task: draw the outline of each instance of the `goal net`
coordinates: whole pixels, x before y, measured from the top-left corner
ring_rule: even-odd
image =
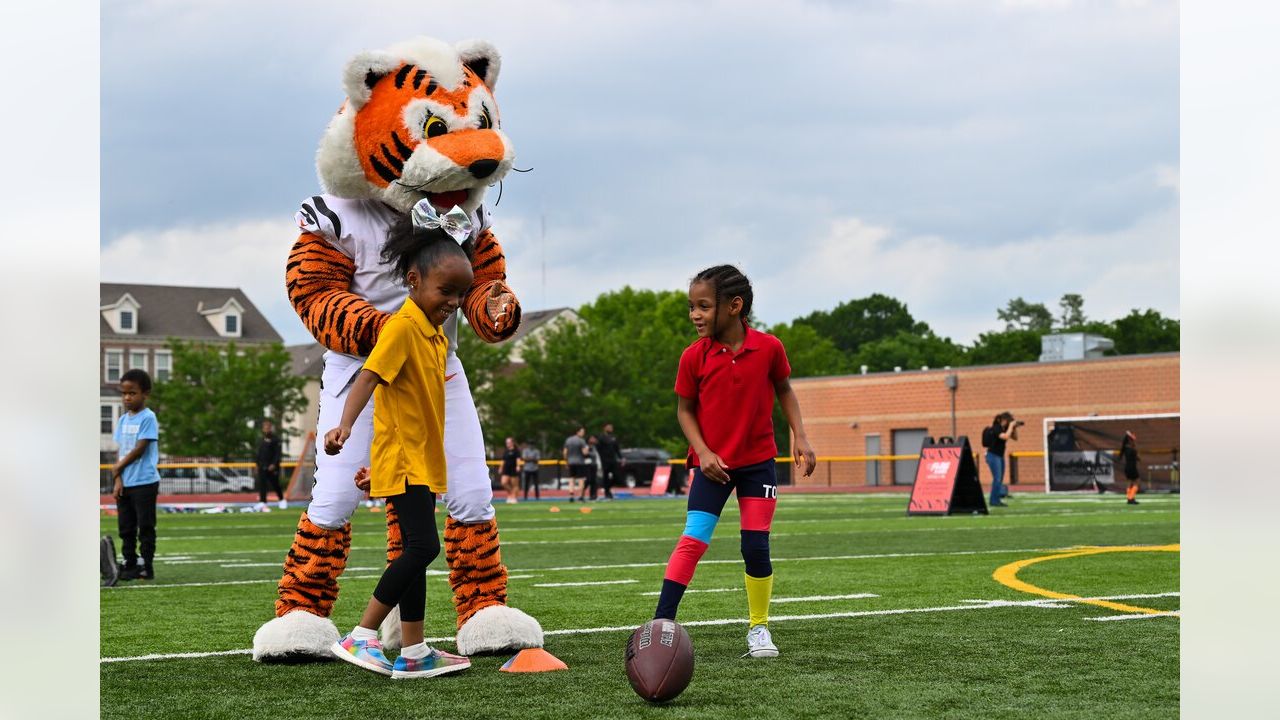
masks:
[[[315,479],[316,436],[314,430],[307,435],[290,478],[289,484],[285,492],[286,501],[310,502],[311,492]]]
[[[1117,454],[1126,431],[1135,433],[1137,440],[1139,487],[1145,492],[1180,492],[1179,461],[1180,435],[1180,414],[1152,414],[1148,415],[1098,416],[1067,418],[1046,418],[1044,422],[1046,490],[1050,492],[1093,490],[1100,492],[1125,492],[1128,484]]]

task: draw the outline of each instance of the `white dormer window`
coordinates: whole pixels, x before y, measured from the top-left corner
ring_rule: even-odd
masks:
[[[220,306],[206,308],[202,302],[197,307],[198,312],[205,316],[217,333],[223,337],[236,338],[242,336],[242,318],[245,308],[232,297]]]
[[[100,306],[100,312],[114,333],[121,335],[136,335],[138,331],[138,325],[140,304],[128,293],[126,293],[114,303],[107,305]]]

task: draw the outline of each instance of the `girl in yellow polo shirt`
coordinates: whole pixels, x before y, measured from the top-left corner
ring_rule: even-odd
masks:
[[[423,638],[426,568],[438,555],[441,547],[434,516],[436,495],[446,491],[446,467],[444,455],[444,369],[448,340],[439,328],[460,306],[473,278],[471,264],[460,243],[470,235],[470,224],[465,212],[456,207],[440,216],[425,199],[390,230],[382,255],[408,287],[409,295],[401,309],[386,321],[374,348],[354,381],[343,409],[341,424],[325,435],[325,451],[337,455],[371,396],[375,399],[371,468],[362,468],[354,480],[372,496],[384,498],[397,515],[403,539],[403,553],[386,568],[357,626],[331,648],[340,659],[395,679],[422,678],[467,669],[469,659],[428,647]],[[394,665],[384,656],[376,631],[394,606],[400,605],[403,648]]]

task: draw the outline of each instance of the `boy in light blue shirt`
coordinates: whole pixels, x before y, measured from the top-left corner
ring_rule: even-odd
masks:
[[[130,369],[121,377],[120,388],[124,412],[119,420],[113,437],[118,445],[118,459],[112,470],[113,494],[117,501],[118,525],[124,563],[119,580],[154,579],[153,564],[156,539],[156,510],[159,479],[158,468],[158,425],[155,414],[145,406],[153,385],[150,376],[141,369]],[[140,541],[142,563],[140,567],[135,545]]]

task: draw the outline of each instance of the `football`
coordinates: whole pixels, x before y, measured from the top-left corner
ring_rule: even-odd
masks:
[[[673,620],[665,619],[655,619],[636,629],[628,639],[625,652],[625,664],[628,678],[635,692],[646,701],[660,703],[675,699],[689,684],[693,675],[694,657],[691,641],[685,629]]]

